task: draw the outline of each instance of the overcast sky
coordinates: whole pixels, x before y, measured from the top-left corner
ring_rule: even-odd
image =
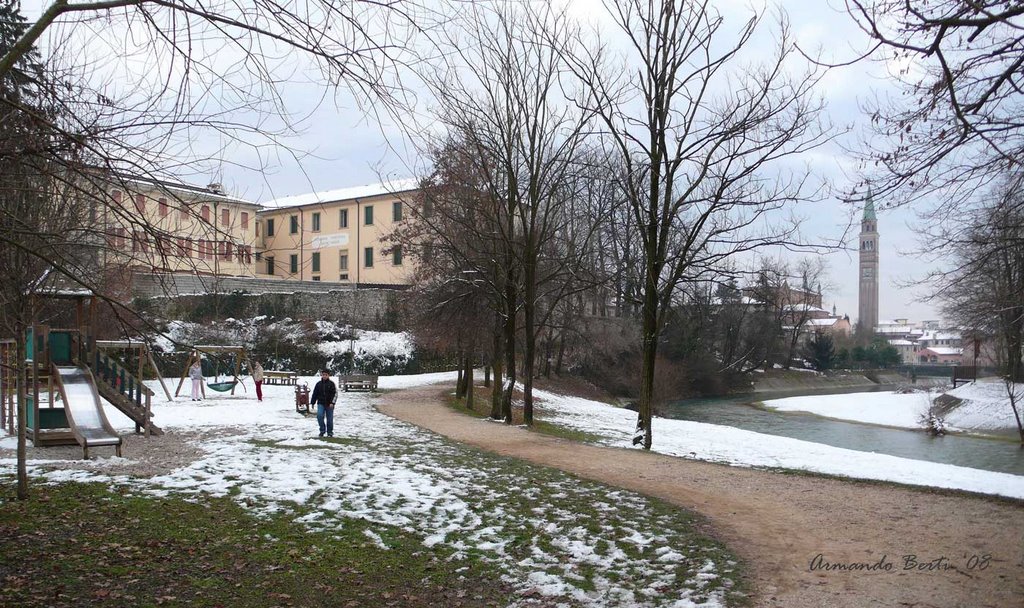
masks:
[[[209,181],[220,181],[235,195],[258,202],[311,191],[335,189],[377,182],[381,176],[410,177],[423,168],[398,128],[383,117],[366,112],[366,102],[346,92],[325,91],[311,69],[303,69],[303,59],[297,56],[289,68],[291,80],[278,91],[292,115],[304,117],[302,135],[287,141],[287,149],[261,149],[257,160],[255,150],[242,147],[229,147],[225,162],[210,170]],[[854,161],[842,148],[855,145],[855,136],[863,133],[864,121],[859,105],[872,95],[893,92],[885,64],[861,63],[829,71],[820,92],[827,102],[829,115],[836,128],[851,127],[854,133],[806,158],[806,162],[838,191],[848,190],[855,168]],[[878,225],[880,234],[880,319],[906,317],[916,321],[939,317],[933,306],[916,300],[926,294],[905,285],[922,276],[923,262],[908,254],[916,245],[913,213],[907,210],[888,211],[880,208]],[[831,241],[846,234],[847,250],[827,254],[831,284],[824,297],[826,306],[848,315],[856,322],[859,209],[832,199],[799,212],[806,219],[804,234]],[[866,40],[835,0],[829,3],[784,0],[780,3],[787,12],[800,46],[811,52],[821,51],[825,60],[846,61],[865,48]],[[744,0],[721,0],[714,5],[730,23],[737,27],[749,17],[751,3]],[[571,12],[596,27],[606,27],[598,0],[571,0]],[[40,15],[41,0],[23,1],[23,13],[32,21]],[[89,36],[103,36],[103,29],[93,29]],[[201,183],[205,176],[192,176],[192,181]],[[756,44],[767,45],[772,41],[760,38]],[[855,227],[848,231],[852,217]],[[258,165],[266,170],[252,171]]]

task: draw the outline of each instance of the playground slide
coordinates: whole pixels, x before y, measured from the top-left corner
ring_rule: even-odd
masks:
[[[69,425],[75,437],[82,446],[87,458],[89,446],[115,446],[117,455],[120,456],[122,440],[112,427],[104,414],[99,394],[90,372],[85,368],[65,366],[55,366],[60,380],[60,388],[65,405]]]

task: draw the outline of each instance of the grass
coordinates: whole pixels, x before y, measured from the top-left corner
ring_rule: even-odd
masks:
[[[29,501],[13,501],[12,484],[6,482],[0,498],[0,606],[55,606],[128,605],[143,606],[505,606],[510,600],[494,566],[474,559],[470,564],[448,561],[450,550],[424,548],[420,538],[400,530],[372,526],[384,539],[389,549],[381,548],[363,532],[372,527],[362,520],[347,520],[341,529],[316,533],[293,521],[295,512],[256,518],[229,498],[200,497],[188,500],[137,495],[127,488],[111,489],[101,484],[67,484],[34,487]]]

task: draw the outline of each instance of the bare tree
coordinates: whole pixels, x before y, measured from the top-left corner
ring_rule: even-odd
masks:
[[[651,448],[651,410],[659,334],[673,294],[682,280],[698,278],[734,254],[768,244],[795,243],[795,226],[773,215],[790,203],[814,196],[803,174],[786,170],[784,160],[825,143],[827,136],[820,123],[821,103],[811,95],[820,74],[813,68],[794,76],[790,65],[799,59],[785,19],[780,18],[775,49],[764,62],[750,65],[742,57],[763,17],[756,13],[732,37],[709,2],[631,0],[605,4],[629,46],[628,70],[607,49],[599,48],[575,65],[586,89],[579,105],[601,117],[606,141],[623,164],[622,186],[641,239],[639,248],[642,362],[637,442]]]
[[[924,3],[901,0],[846,0],[847,10],[874,44],[868,54],[893,68],[903,94],[895,100],[875,100],[866,107],[874,129],[864,146],[868,175],[876,193],[888,198],[892,205],[915,204],[930,218],[957,217],[1006,170],[1017,170],[1024,152],[1021,75],[1024,64],[1024,8],[1017,3],[994,0],[932,0]],[[921,201],[935,201],[932,208],[922,208]]]
[[[1024,381],[1024,198],[1021,194],[1022,174],[1015,173],[1004,177],[1000,185],[990,191],[991,203],[986,209],[979,210],[972,220],[955,231],[946,233],[952,256],[952,265],[933,272],[929,277],[937,298],[943,303],[944,313],[975,334],[989,336],[997,345],[998,362],[1006,384],[1007,395],[1015,415],[1024,447],[1024,430],[1019,409],[1020,386]]]
[[[556,300],[570,291],[564,288],[546,289],[545,285],[567,285],[554,280],[565,272],[564,257],[557,263],[548,256],[588,251],[588,238],[573,231],[566,209],[575,194],[570,180],[582,142],[588,114],[577,109],[562,92],[573,31],[567,16],[548,5],[500,3],[493,6],[475,5],[466,8],[457,28],[450,28],[442,44],[450,50],[447,62],[423,75],[436,101],[436,121],[460,137],[472,152],[475,176],[490,201],[492,240],[501,243],[500,277],[494,277],[494,286],[499,288],[503,327],[504,379],[503,409],[509,421],[513,390],[517,379],[516,341],[521,316],[523,351],[524,420],[526,424],[533,424],[533,381],[537,351],[537,337]]]

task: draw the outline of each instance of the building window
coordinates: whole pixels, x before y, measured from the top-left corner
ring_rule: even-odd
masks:
[[[137,210],[140,214],[145,212],[145,197],[142,193],[135,196],[135,205]]]
[[[321,277],[319,276],[313,276],[312,279],[314,281],[320,281],[321,279]]]
[[[312,221],[312,232],[319,232],[321,229],[321,214],[318,212],[314,212],[311,217]]]
[[[364,209],[364,225],[373,225],[373,206],[366,206]]]
[[[201,211],[201,218],[204,222],[209,223],[210,221],[210,209],[208,205],[203,205]]]
[[[189,208],[186,202],[181,202],[179,210],[180,219],[184,220],[189,217]]]
[[[373,247],[368,247],[364,249],[364,266],[367,268],[373,268]]]
[[[223,259],[227,261],[231,260],[233,253],[233,244],[229,241],[223,241],[222,244],[222,249]]]
[[[297,234],[299,230],[299,223],[297,215],[293,215],[289,217],[290,225],[290,234]]]
[[[294,275],[298,273],[298,254],[290,254],[290,273]]]
[[[865,278],[872,278],[873,276],[873,269],[870,267],[866,267],[862,269],[862,277]]]
[[[118,190],[113,190],[111,194],[114,202],[116,203],[120,203],[122,199],[122,192]]]
[[[339,269],[342,271],[346,271],[349,269],[348,262],[349,259],[347,251],[340,253],[339,258]]]
[[[348,227],[348,209],[339,209],[339,228],[343,229]]]
[[[311,268],[312,272],[320,272],[320,253],[315,251],[312,255],[311,264]]]
[[[274,256],[268,256],[265,258],[266,264],[266,274],[271,275],[275,275],[275,263],[274,265],[275,260]]]
[[[187,239],[183,238],[178,238],[178,256],[184,258],[191,257],[191,248],[189,243]]]
[[[241,230],[248,230],[249,226],[249,214],[246,212],[241,212]]]
[[[266,237],[274,237],[275,222],[274,218],[268,218],[266,221]]]
[[[166,217],[169,213],[168,203],[166,198],[159,198],[158,203],[159,217]]]
[[[402,201],[393,202],[393,221],[398,222],[402,221],[402,216],[403,212],[402,207]]]
[[[230,209],[223,209],[221,212],[221,225],[226,227],[230,225]]]
[[[393,261],[393,265],[397,266],[401,266],[403,258],[402,253],[402,247],[399,245],[395,245],[392,250]]]

